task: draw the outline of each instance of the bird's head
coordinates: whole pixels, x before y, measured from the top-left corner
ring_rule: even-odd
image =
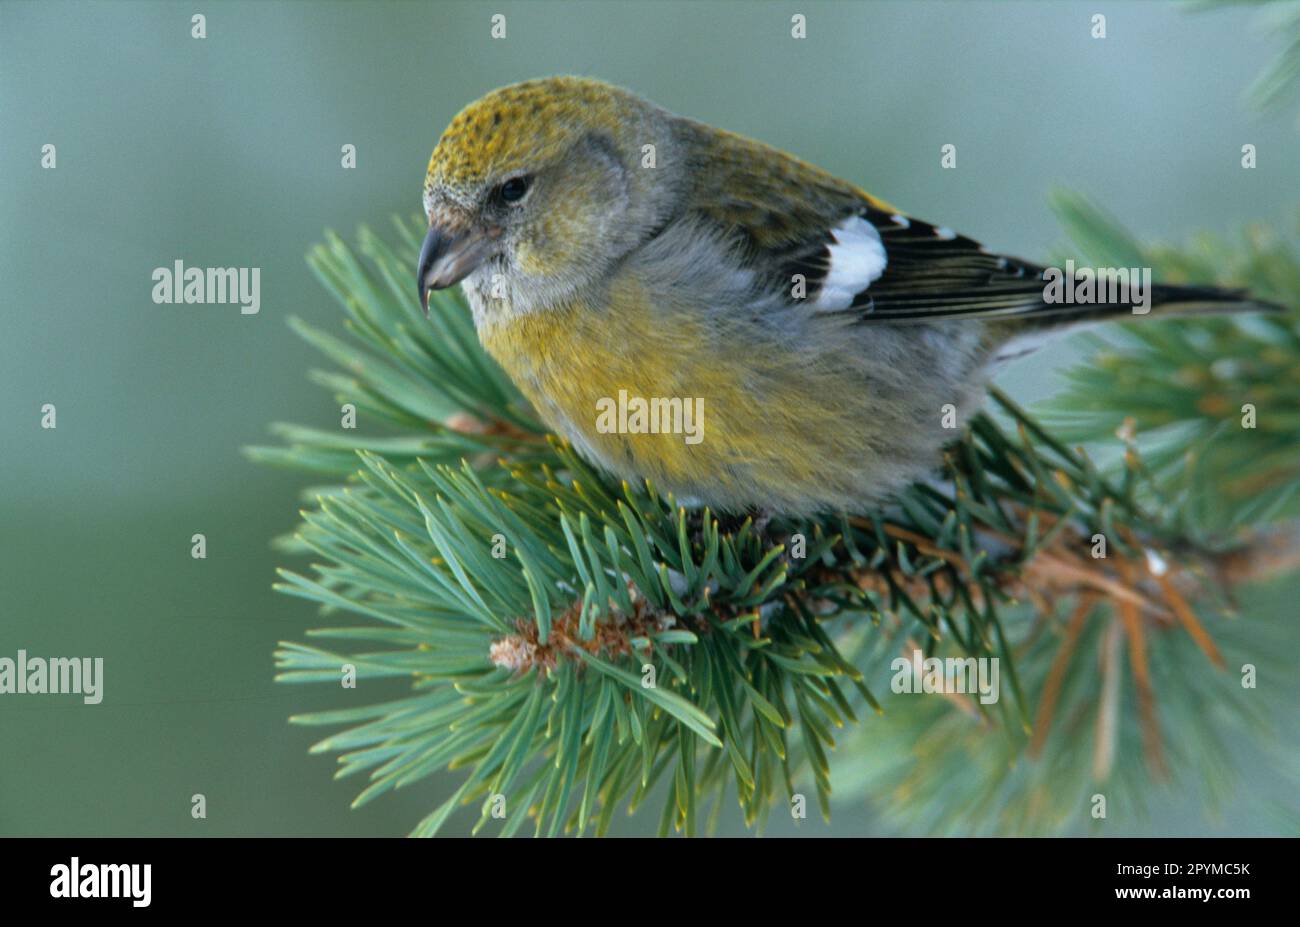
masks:
[[[557,77],[520,83],[497,89],[464,108],[444,131],[430,159],[424,186],[424,206],[430,225],[419,259],[418,284],[422,303],[430,291],[465,281],[471,300],[481,304],[503,298],[513,311],[529,311],[555,304],[596,278],[664,223],[674,206],[676,146],[671,115],[629,92],[592,79]]]

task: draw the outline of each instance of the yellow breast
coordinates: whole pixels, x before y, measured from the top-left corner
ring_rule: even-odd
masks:
[[[807,480],[837,480],[837,448],[819,445],[842,434],[847,405],[831,369],[799,357],[781,346],[754,340],[753,331],[726,331],[694,312],[674,312],[652,306],[637,281],[624,278],[607,295],[608,305],[575,304],[481,325],[480,336],[485,348],[503,366],[550,427],[571,440],[581,453],[613,472],[634,482],[647,477],[661,489],[717,505],[752,495],[755,488],[776,488]]]

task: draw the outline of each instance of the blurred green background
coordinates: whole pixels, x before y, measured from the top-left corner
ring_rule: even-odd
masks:
[[[1251,220],[1291,222],[1300,160],[1291,113],[1252,114],[1241,92],[1278,49],[1275,37],[1251,31],[1249,7],[1197,14],[1163,3],[632,3],[31,3],[2,0],[0,15],[0,655],[103,656],[105,701],[91,708],[72,697],[0,697],[0,835],[405,834],[453,781],[439,777],[350,812],[357,782],[332,782],[334,759],[305,752],[320,732],[288,726],[288,714],[376,696],[377,683],[352,691],[273,685],[271,653],[278,639],[299,639],[316,618],[308,604],[274,594],[272,537],[293,526],[306,476],[254,467],[239,453],[277,419],[337,426],[337,405],[304,376],[319,360],[283,323],[291,313],[336,328],[342,313],[309,274],[302,255],[326,228],[386,227],[389,214],[417,212],[424,166],[440,130],[461,106],[497,85],[551,73],[591,74],[632,88],[673,110],[767,141],[857,182],[909,212],[953,227],[997,249],[1039,259],[1061,238],[1044,197],[1057,184],[1088,193],[1145,238],[1179,238],[1201,227],[1224,231]],[[235,306],[154,305],[150,272],[179,258],[188,265],[261,267],[261,314],[243,317]],[[1154,796],[1148,822],[1114,822],[1111,833],[1277,832],[1260,801],[1241,799],[1217,825],[1175,792]],[[1002,383],[1023,400],[1045,395],[1072,347],[1062,343],[1008,369]],[[775,833],[876,833],[870,803],[841,799],[833,827],[814,819]],[[1248,759],[1242,796],[1284,795],[1274,769]],[[791,13],[808,15],[808,39],[790,39]],[[651,832],[656,813],[620,825],[620,833]],[[958,169],[940,170],[939,147],[957,145]],[[38,427],[44,402],[58,405],[57,430]],[[208,559],[190,559],[190,536],[207,534]],[[1243,143],[1258,146],[1258,169],[1239,169]],[[489,38],[490,15],[507,15],[507,39]],[[357,169],[340,169],[340,145],[357,145]],[[192,13],[207,15],[207,39],[190,38]],[[57,170],[40,169],[43,144],[57,145]],[[190,818],[192,794],[207,796],[207,820]],[[1107,38],[1090,38],[1090,17],[1107,14]]]

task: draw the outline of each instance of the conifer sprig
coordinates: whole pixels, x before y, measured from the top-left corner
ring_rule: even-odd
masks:
[[[1223,660],[1213,634],[1191,604],[1217,595],[1208,577],[1241,560],[1252,542],[1243,536],[1188,531],[1187,501],[1137,447],[1132,427],[1115,437],[1114,409],[1091,404],[1071,436],[1121,446],[1115,465],[1099,464],[995,390],[996,415],[978,414],[951,444],[942,481],[912,488],[887,510],[809,522],[733,523],[660,497],[653,487],[616,485],[545,432],[509,382],[480,350],[465,309],[456,298],[435,295],[431,322],[425,321],[407,279],[415,257],[417,225],[399,222],[396,249],[363,229],[357,255],[334,235],[309,256],[314,271],[346,308],[349,341],[296,321],[295,328],[346,372],[314,374],[368,426],[351,433],[276,426],[288,446],[251,449],[254,458],[342,480],[319,494],[288,548],[317,558],[309,571],[283,570],[279,589],[364,621],[311,632],[329,648],[284,642],[275,656],[284,682],[338,681],[344,664],[355,665],[360,683],[346,697],[364,701],[367,678],[411,678],[410,697],[296,717],[296,723],[344,727],[312,748],[340,754],[340,776],[366,774],[358,804],[446,769],[460,778],[455,793],[415,828],[431,835],[463,804],[479,805],[479,823],[507,833],[605,832],[617,805],[637,808],[655,793],[662,831],[704,831],[733,795],[750,826],[811,791],[829,817],[832,751],[853,726],[870,747],[875,715],[887,695],[870,676],[880,657],[914,645],[926,653],[1000,658],[1010,695],[991,706],[963,696],[898,706],[900,715],[917,714],[941,770],[970,742],[984,743],[983,771],[949,801],[922,770],[878,785],[926,797],[920,823],[1005,793],[1000,820],[1046,830],[1079,813],[1055,803],[1040,774],[1063,766],[1134,779],[1168,772],[1166,669],[1175,658],[1198,672]],[[1075,203],[1075,232],[1136,248]],[[1029,765],[1038,800],[1006,785],[1005,771]],[[1171,419],[1212,429],[1180,395]],[[1071,654],[1096,641],[1111,658],[1100,667]],[[1277,332],[1269,344],[1295,359],[1300,347]],[[1259,458],[1260,472],[1297,463],[1284,455]],[[1111,545],[1104,561],[1088,555],[1097,534]],[[1170,344],[1157,337],[1142,343],[1160,358]],[[933,731],[960,730],[936,744]],[[1092,722],[1096,737],[1074,736]]]

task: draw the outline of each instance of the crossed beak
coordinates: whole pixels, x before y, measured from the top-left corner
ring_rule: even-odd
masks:
[[[432,223],[427,233],[420,251],[417,274],[417,282],[420,302],[428,314],[428,291],[449,287],[461,281],[478,267],[488,255],[492,245],[491,237],[477,231],[463,230],[451,230]]]

